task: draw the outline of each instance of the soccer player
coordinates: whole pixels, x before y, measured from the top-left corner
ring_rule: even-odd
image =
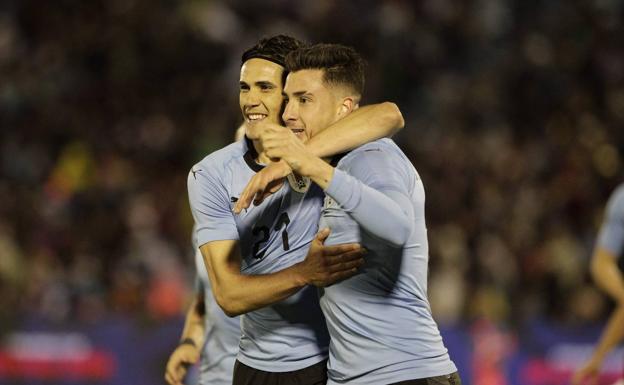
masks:
[[[414,167],[392,140],[384,139],[366,144],[333,161],[334,167],[309,152],[301,143],[293,139],[293,131],[300,137],[311,136],[348,115],[357,107],[364,85],[363,61],[353,49],[337,45],[320,44],[297,50],[287,56],[286,64],[289,71],[284,90],[287,100],[283,118],[288,129],[274,130],[272,134],[263,136],[262,144],[268,156],[282,159],[298,174],[311,178],[327,194],[320,226],[331,228],[331,233],[325,244],[360,243],[368,250],[365,264],[359,274],[325,288],[321,296],[321,304],[331,337],[328,370],[329,384],[461,384],[456,367],[450,359],[431,313],[427,297],[428,248],[424,210],[425,195],[423,185]]]
[[[624,184],[621,184],[614,192],[610,198],[606,209],[605,218],[599,233],[591,262],[591,273],[596,284],[610,296],[616,303],[616,308],[610,317],[606,327],[590,359],[574,374],[572,383],[576,385],[587,384],[595,384],[606,355],[624,338],[624,276],[617,263],[624,253]]]
[[[301,45],[295,40],[284,35],[262,40],[243,54],[240,81],[240,105],[247,127],[246,138],[209,155],[191,169],[188,180],[189,198],[197,229],[197,236],[216,301],[228,315],[244,314],[241,318],[241,338],[232,384],[324,384],[326,380],[326,365],[328,337],[325,322],[321,313],[315,288],[309,284],[326,285],[354,274],[361,263],[362,250],[354,244],[325,247],[322,243],[328,235],[328,231],[317,232],[323,196],[320,188],[296,182],[280,185],[278,191],[260,205],[250,208],[240,215],[234,216],[232,209],[247,181],[269,161],[257,138],[262,128],[261,122],[279,123],[282,106],[282,88],[285,75],[284,60],[286,54]],[[329,128],[333,132],[348,132],[344,141],[337,142],[330,134],[309,142],[310,150],[320,156],[331,155],[389,134],[402,126],[402,119],[394,105],[386,103],[363,109],[359,115]],[[386,123],[378,127],[379,118]]]
[[[196,248],[195,263],[197,272],[196,289],[196,295],[187,313],[180,343],[171,355],[166,367],[165,379],[169,385],[181,385],[189,365],[194,364],[201,358],[199,370],[198,385],[228,385],[232,383],[232,374],[240,337],[240,322],[239,317],[228,317],[216,303],[209,284],[205,266],[199,249]]]

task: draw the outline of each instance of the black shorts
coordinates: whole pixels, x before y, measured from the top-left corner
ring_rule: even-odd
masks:
[[[234,368],[233,385],[325,385],[327,381],[327,360],[325,360],[313,365],[299,370],[287,372],[268,372],[252,368],[236,360]]]
[[[461,381],[457,371],[448,375],[437,376],[433,377],[404,381],[392,384],[390,385],[461,385]]]

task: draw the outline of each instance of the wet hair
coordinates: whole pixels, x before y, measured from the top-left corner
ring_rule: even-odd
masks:
[[[289,53],[286,58],[286,67],[287,71],[292,72],[309,69],[317,69],[324,70],[323,79],[326,84],[334,86],[344,86],[359,96],[361,96],[363,92],[365,81],[365,62],[362,58],[353,48],[337,44],[326,44],[322,43],[306,47],[300,48]]]
[[[277,64],[285,68],[285,58],[290,52],[305,46],[304,43],[293,37],[282,34],[263,38],[261,40],[242,54],[241,64],[244,64],[248,60],[255,58],[267,60]]]

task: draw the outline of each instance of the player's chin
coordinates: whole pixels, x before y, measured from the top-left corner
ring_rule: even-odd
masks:
[[[251,129],[248,127],[245,134],[248,139],[253,140],[259,140],[260,138],[260,130]]]

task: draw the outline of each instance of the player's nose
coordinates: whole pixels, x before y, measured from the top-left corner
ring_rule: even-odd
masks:
[[[253,107],[260,105],[261,101],[261,100],[257,92],[250,90],[250,91],[241,96],[243,104],[246,108]]]
[[[295,104],[290,102],[287,102],[282,115],[282,118],[285,123],[287,123],[290,121],[296,121],[298,117],[298,113]]]

